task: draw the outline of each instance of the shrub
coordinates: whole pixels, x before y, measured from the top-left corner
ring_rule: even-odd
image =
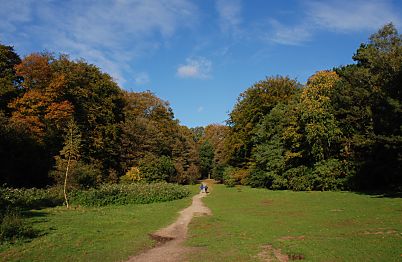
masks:
[[[311,172],[309,168],[305,166],[302,165],[297,167],[289,169],[283,174],[284,184],[285,188],[297,191],[309,191],[314,189],[313,184],[314,183],[313,178],[311,175]]]
[[[73,204],[88,206],[124,205],[127,204],[143,204],[168,201],[179,199],[189,196],[190,194],[189,190],[183,186],[161,182],[162,183],[144,184],[106,184],[99,187],[98,189],[92,188],[88,190],[77,190],[72,192],[70,199]]]
[[[131,167],[131,169],[130,170],[126,172],[126,174],[120,177],[120,182],[127,183],[139,182],[141,179],[140,174],[140,170],[136,167]]]
[[[260,170],[252,170],[249,177],[248,178],[247,184],[251,186],[252,187],[271,188],[272,188],[272,185],[275,178],[273,172],[267,172]]]
[[[173,181],[177,180],[176,179],[177,173],[173,162],[170,157],[164,156],[158,157],[151,155],[147,155],[140,161],[139,166],[141,177],[143,179],[147,182]]]
[[[247,182],[247,178],[249,177],[250,173],[248,169],[243,169],[232,167],[228,166],[230,167],[225,168],[223,175],[224,182],[227,186],[232,187],[236,185],[245,185]]]
[[[61,188],[53,187],[54,188],[42,189],[35,189],[37,188],[26,189],[4,188],[0,188],[0,209],[5,210],[9,207],[24,209],[37,209],[45,207],[51,207],[63,204],[63,197]]]
[[[314,189],[319,190],[342,190],[347,188],[349,178],[348,173],[349,175],[349,170],[348,165],[346,162],[335,159],[324,160],[319,162],[315,164],[312,174],[314,182]]]

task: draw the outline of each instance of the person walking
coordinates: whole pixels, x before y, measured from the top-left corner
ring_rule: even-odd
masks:
[[[202,182],[199,188],[200,188],[200,193],[203,193],[204,191],[204,185]]]

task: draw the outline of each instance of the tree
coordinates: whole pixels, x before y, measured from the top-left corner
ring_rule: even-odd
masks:
[[[191,128],[192,133],[193,131],[194,137],[195,142],[197,142],[202,139],[202,138],[205,134],[205,128],[203,127],[193,127],[195,128]]]
[[[330,95],[340,79],[336,72],[330,71],[320,71],[309,78],[306,86],[303,90],[300,103],[301,114],[300,125],[304,130],[302,131],[305,136],[307,146],[309,147],[305,150],[310,156],[311,165],[311,162],[323,160],[328,158],[333,154],[337,155],[339,151],[337,147],[339,143],[342,133],[332,112],[333,110],[331,106]]]
[[[333,114],[333,109],[331,105],[330,96],[340,80],[339,76],[333,71],[320,71],[310,77],[300,96],[295,96],[291,102],[278,104],[263,120],[256,130],[255,135],[255,147],[253,151],[251,164],[252,170],[249,180],[251,185],[279,189],[309,190],[316,189],[336,189],[345,188],[347,181],[344,170],[340,167],[346,164],[337,159],[340,155],[340,144],[342,133],[338,123]]]
[[[392,24],[387,24],[376,33],[371,36],[368,44],[362,44],[353,57],[357,64],[343,67],[336,70],[342,78],[342,82],[334,93],[332,101],[336,116],[340,123],[343,131],[347,135],[344,142],[345,146],[345,152],[355,163],[358,174],[356,184],[359,188],[397,187],[402,185],[401,167],[402,159],[402,50],[402,38]]]
[[[207,126],[206,126],[203,132],[204,133],[200,138],[198,143],[201,147],[206,141],[210,143],[213,149],[213,158],[212,169],[211,174],[213,179],[219,180],[223,180],[223,172],[225,167],[226,167],[229,160],[229,156],[225,146],[225,140],[227,137],[230,130],[228,126],[217,124],[212,124]]]
[[[200,163],[200,168],[201,176],[204,178],[210,178],[210,175],[214,166],[214,161],[213,163],[214,157],[214,150],[210,142],[209,141],[205,141],[201,146],[199,151]]]
[[[31,137],[30,130],[25,126],[11,123],[1,110],[0,112],[0,184],[6,183],[7,185],[15,187],[40,187],[45,185],[50,182],[47,176],[47,171],[52,167],[52,162],[49,158],[48,152],[43,144],[39,144],[36,140]]]
[[[12,46],[8,46],[0,44],[0,110],[4,111],[4,112],[8,113],[9,111],[7,107],[8,103],[13,99],[17,97],[20,91],[19,86],[22,80],[22,78],[16,75],[15,66],[21,63],[21,59],[15,52]]]
[[[63,191],[66,205],[68,209],[69,207],[67,189],[68,177],[71,172],[71,170],[74,166],[74,165],[78,160],[80,156],[81,140],[81,134],[79,129],[75,121],[72,118],[68,123],[64,142],[64,146],[60,152],[60,156],[59,157],[62,162],[65,166],[65,171]]]
[[[156,156],[166,155],[173,158],[173,146],[175,143],[178,132],[178,123],[173,120],[173,114],[168,102],[164,101],[160,99],[150,92],[130,93],[126,92],[124,95],[125,104],[124,111],[125,121],[121,123],[122,137],[121,158],[123,169],[138,165],[138,163],[145,155],[150,153]]]
[[[267,78],[255,84],[240,95],[236,104],[229,116],[228,124],[230,127],[230,131],[226,140],[226,146],[231,157],[230,162],[232,165],[245,166],[249,159],[253,146],[253,135],[254,129],[267,114],[279,103],[285,103],[291,100],[292,98],[297,92],[299,85],[296,81],[287,77],[277,76],[275,77]]]

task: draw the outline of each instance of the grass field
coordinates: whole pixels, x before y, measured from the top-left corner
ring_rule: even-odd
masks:
[[[215,185],[211,194],[202,201],[213,211],[213,216],[195,218],[190,225],[190,235],[187,245],[200,247],[199,253],[192,255],[190,261],[203,261],[202,256],[209,261],[258,261],[264,253],[273,253],[272,249],[264,251],[264,246],[272,245],[274,249],[278,249],[296,259],[302,258],[306,261],[402,261],[402,198],[385,198],[378,196],[363,195],[347,192],[307,192],[273,191],[245,187],[239,188],[228,188],[222,185]]]
[[[343,192],[307,192],[273,191],[245,187],[229,188],[222,185],[214,185],[211,194],[202,200],[212,209],[213,216],[194,218],[190,225],[188,245],[201,248],[195,253],[190,255],[190,261],[256,261],[273,256],[274,250],[278,250],[294,259],[302,258],[306,261],[402,261],[402,199]],[[147,234],[172,223],[178,215],[176,212],[191,204],[191,198],[168,202],[142,205],[111,206],[99,208],[77,208],[68,210],[62,207],[30,211],[27,215],[41,235],[31,241],[5,245],[0,245],[0,261],[123,261],[129,257],[153,245]],[[190,188],[194,194],[198,191],[197,185]],[[267,244],[273,247],[267,250]]]
[[[178,215],[178,211],[190,205],[191,201],[190,196],[189,198],[167,202],[142,205],[111,206],[99,208],[85,208],[81,207],[68,210],[64,207],[51,208],[40,210],[33,210],[28,213],[30,221],[34,223],[34,228],[40,231],[40,236],[28,242],[22,242],[14,244],[0,245],[0,261],[124,261],[131,255],[138,253],[154,244],[147,235],[173,222]],[[198,189],[194,186],[190,189],[195,193]]]

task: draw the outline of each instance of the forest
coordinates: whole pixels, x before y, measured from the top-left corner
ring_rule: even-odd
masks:
[[[368,43],[362,43],[352,57],[355,63],[317,72],[304,84],[287,76],[271,76],[257,82],[240,94],[234,108],[229,114],[226,125],[212,124],[205,127],[189,128],[180,124],[168,102],[161,99],[151,92],[131,92],[123,90],[108,74],[84,60],[73,60],[67,55],[44,52],[33,53],[21,58],[12,46],[0,45],[0,184],[6,187],[23,188],[40,188],[64,184],[66,168],[70,171],[68,187],[84,189],[95,188],[105,184],[167,182],[190,185],[200,179],[210,177],[231,186],[240,184],[272,189],[309,190],[402,190],[402,38],[393,24],[387,24],[369,38]]]

